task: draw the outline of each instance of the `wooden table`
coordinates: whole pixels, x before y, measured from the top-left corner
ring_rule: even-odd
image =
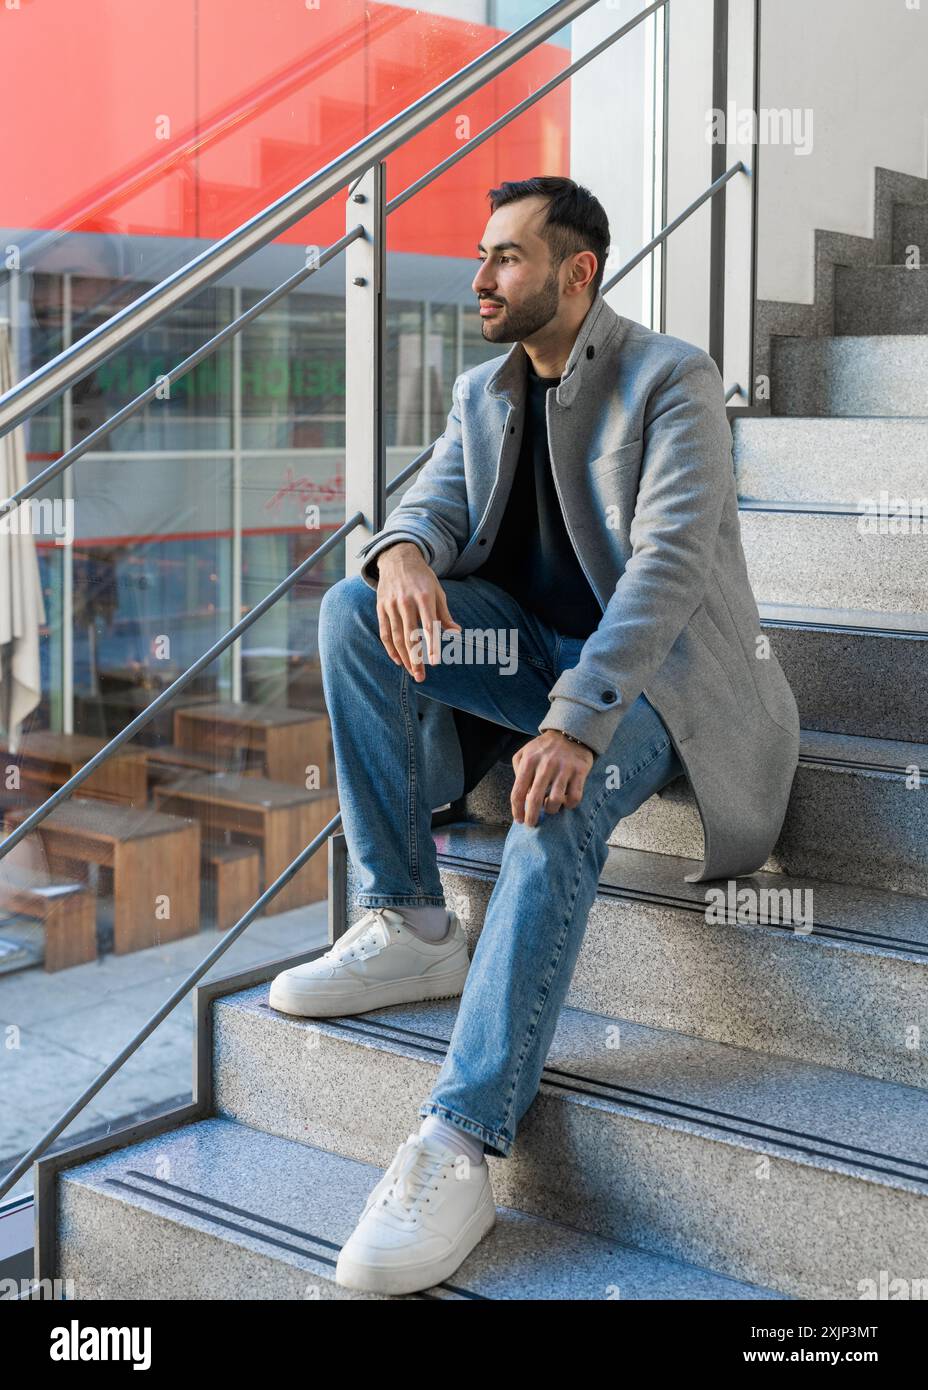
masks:
[[[175,814],[199,817],[206,837],[217,840],[226,831],[248,843],[258,844],[263,852],[262,891],[273,882],[337,812],[337,798],[334,789],[308,790],[291,784],[260,778],[222,773],[188,778],[180,782],[156,787],[153,792],[158,809]],[[325,899],[328,891],[326,846],[322,844],[310,860],[274,898],[265,911],[270,914]]]
[[[261,759],[266,778],[306,788],[307,767],[319,768],[319,787],[330,786],[330,728],[326,712],[318,710],[297,710],[286,707],[241,703],[217,703],[184,707],[174,712],[174,745],[206,753],[226,756],[246,752]]]
[[[200,919],[200,823],[195,819],[180,819],[157,811],[73,797],[54,808],[34,832],[44,849],[50,872],[86,880],[88,864],[97,864],[112,871],[114,904],[114,953],[125,953],[185,937],[198,932]],[[25,808],[7,809],[4,821],[9,832],[29,814]]]
[[[106,745],[107,740],[89,735],[36,731],[24,735],[15,754],[10,753],[5,743],[1,750],[8,762],[19,765],[22,792],[40,801],[59,788]],[[146,753],[143,749],[123,747],[113,754],[79,786],[78,796],[143,807],[147,801]]]

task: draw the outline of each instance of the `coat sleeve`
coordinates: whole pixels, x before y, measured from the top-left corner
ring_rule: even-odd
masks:
[[[452,390],[452,404],[443,433],[435,442],[431,456],[421,468],[382,528],[355,553],[356,558],[366,556],[361,573],[368,585],[376,589],[377,579],[374,561],[379,553],[389,545],[404,540],[417,544],[436,575],[440,577],[448,573],[469,538],[470,533],[465,474],[462,429],[459,402],[468,385],[466,374],[457,379]]]
[[[660,669],[678,636],[702,600],[713,563],[724,500],[733,483],[732,436],[727,417],[722,380],[713,359],[700,348],[684,356],[652,394],[644,416],[642,464],[634,516],[630,525],[631,554],[597,627],[584,644],[577,666],[563,672],[548,694],[550,708],[538,729],[557,728],[577,736],[599,755],[606,750],[621,719]]]

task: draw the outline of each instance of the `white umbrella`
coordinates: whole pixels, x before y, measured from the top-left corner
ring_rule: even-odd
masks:
[[[26,522],[29,508],[21,508],[0,518],[0,727],[7,733],[11,753],[17,751],[22,723],[38,704],[41,697],[39,629],[46,621],[34,535]],[[5,500],[28,481],[23,427],[19,426],[0,439],[0,500]],[[11,334],[9,320],[0,320],[0,395],[13,387]]]

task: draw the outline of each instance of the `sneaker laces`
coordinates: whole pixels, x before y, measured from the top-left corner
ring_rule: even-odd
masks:
[[[340,962],[347,954],[353,954],[356,946],[379,939],[383,945],[389,938],[391,925],[384,915],[384,908],[374,907],[345,932],[326,954],[325,958],[334,962]],[[383,937],[378,931],[378,926],[383,931]],[[372,913],[376,920],[370,920]]]
[[[433,1184],[435,1178],[448,1161],[447,1155],[429,1144],[426,1137],[420,1134],[412,1134],[398,1150],[390,1171],[393,1181],[387,1193],[381,1200],[381,1205],[391,1205],[401,1218],[414,1219],[419,1203]]]

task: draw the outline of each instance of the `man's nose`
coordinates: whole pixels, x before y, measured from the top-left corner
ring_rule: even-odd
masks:
[[[484,262],[476,274],[472,283],[472,288],[475,294],[479,294],[482,291],[486,292],[492,290],[495,283],[494,275],[488,270],[486,261]]]

